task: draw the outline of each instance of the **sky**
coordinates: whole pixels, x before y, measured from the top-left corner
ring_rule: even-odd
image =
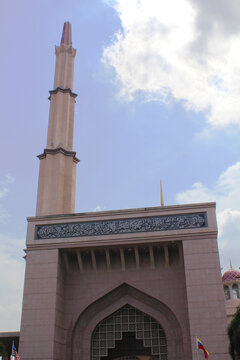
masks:
[[[1,82],[0,93],[0,248],[0,331],[19,331],[24,273],[24,253],[27,225],[26,216],[35,216],[39,161],[36,156],[42,153],[46,145],[49,107],[48,93],[53,87],[55,63],[54,47],[60,43],[62,28],[65,21],[72,22],[73,38],[73,47],[77,49],[75,63],[74,90],[78,95],[75,111],[74,149],[81,161],[78,165],[77,176],[76,212],[108,210],[156,206],[160,205],[160,179],[162,179],[165,205],[217,201],[218,241],[222,271],[229,269],[230,258],[234,268],[238,269],[240,262],[240,63],[240,6],[235,0],[106,0],[0,0],[0,28],[1,42],[0,75]]]

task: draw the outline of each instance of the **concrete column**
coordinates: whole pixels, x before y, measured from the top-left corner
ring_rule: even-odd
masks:
[[[93,269],[96,273],[97,270],[97,267],[95,253],[93,249],[91,251],[91,256]]]
[[[70,267],[68,257],[67,251],[66,253],[65,251],[63,255],[64,259],[65,267],[68,274],[70,271]]]
[[[139,269],[140,269],[140,264],[139,255],[138,248],[136,247],[134,248],[135,254],[136,268]]]
[[[82,260],[81,251],[79,250],[77,250],[77,257],[79,269],[82,274],[84,270],[83,269],[83,264]]]
[[[183,254],[184,258],[188,308],[190,332],[192,344],[192,360],[198,360],[196,349],[196,335],[200,338],[207,350],[209,351],[211,360],[231,360],[228,351],[227,322],[224,293],[220,273],[220,268],[217,241],[216,238],[207,238],[198,240],[187,240],[183,241]]]
[[[184,263],[183,259],[183,255],[182,244],[181,242],[178,243],[179,257],[179,266],[180,266],[182,267]]]
[[[111,266],[110,255],[108,247],[106,250],[105,248],[105,253],[107,266],[107,270],[110,271],[111,271]]]
[[[125,259],[124,252],[123,248],[120,248],[120,253],[121,265],[122,271],[125,271]]]
[[[27,256],[24,291],[21,326],[19,349],[19,353],[22,359],[27,360],[37,359],[41,360],[46,359],[52,360],[61,358],[60,352],[63,352],[64,336],[64,329],[62,328],[63,304],[63,278],[59,256],[58,249],[52,250],[40,250],[28,251]]]
[[[169,267],[169,258],[168,245],[165,244],[164,247],[165,263],[165,267]]]
[[[150,261],[150,266],[152,269],[155,268],[155,262],[154,258],[153,247],[151,246],[149,246]]]

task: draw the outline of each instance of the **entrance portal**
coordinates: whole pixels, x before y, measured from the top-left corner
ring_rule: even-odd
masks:
[[[127,305],[116,312],[99,323],[93,333],[91,344],[91,360],[125,360],[129,359],[142,360],[167,360],[167,342],[165,332],[159,323],[151,317],[144,313],[128,305]]]

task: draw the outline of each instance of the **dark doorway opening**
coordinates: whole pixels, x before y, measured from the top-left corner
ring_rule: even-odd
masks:
[[[144,313],[129,305],[126,305],[99,323],[92,336],[91,349],[91,360],[142,360],[168,360],[167,349],[167,341],[165,333],[160,324],[154,319],[145,313]]]
[[[130,332],[126,333],[123,333],[123,337],[122,340],[116,340],[115,344],[115,348],[109,349],[108,352],[108,356],[106,357],[101,357],[101,360],[112,360],[116,358],[124,357],[129,356],[151,356],[151,348],[145,347],[143,345],[143,340],[136,339],[135,332]]]

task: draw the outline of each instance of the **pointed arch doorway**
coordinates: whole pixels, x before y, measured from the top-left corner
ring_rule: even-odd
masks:
[[[158,322],[148,315],[129,305],[125,305],[120,309],[100,322],[95,329],[92,335],[91,342],[91,360],[168,360],[167,347],[167,341],[165,333],[162,327]]]

